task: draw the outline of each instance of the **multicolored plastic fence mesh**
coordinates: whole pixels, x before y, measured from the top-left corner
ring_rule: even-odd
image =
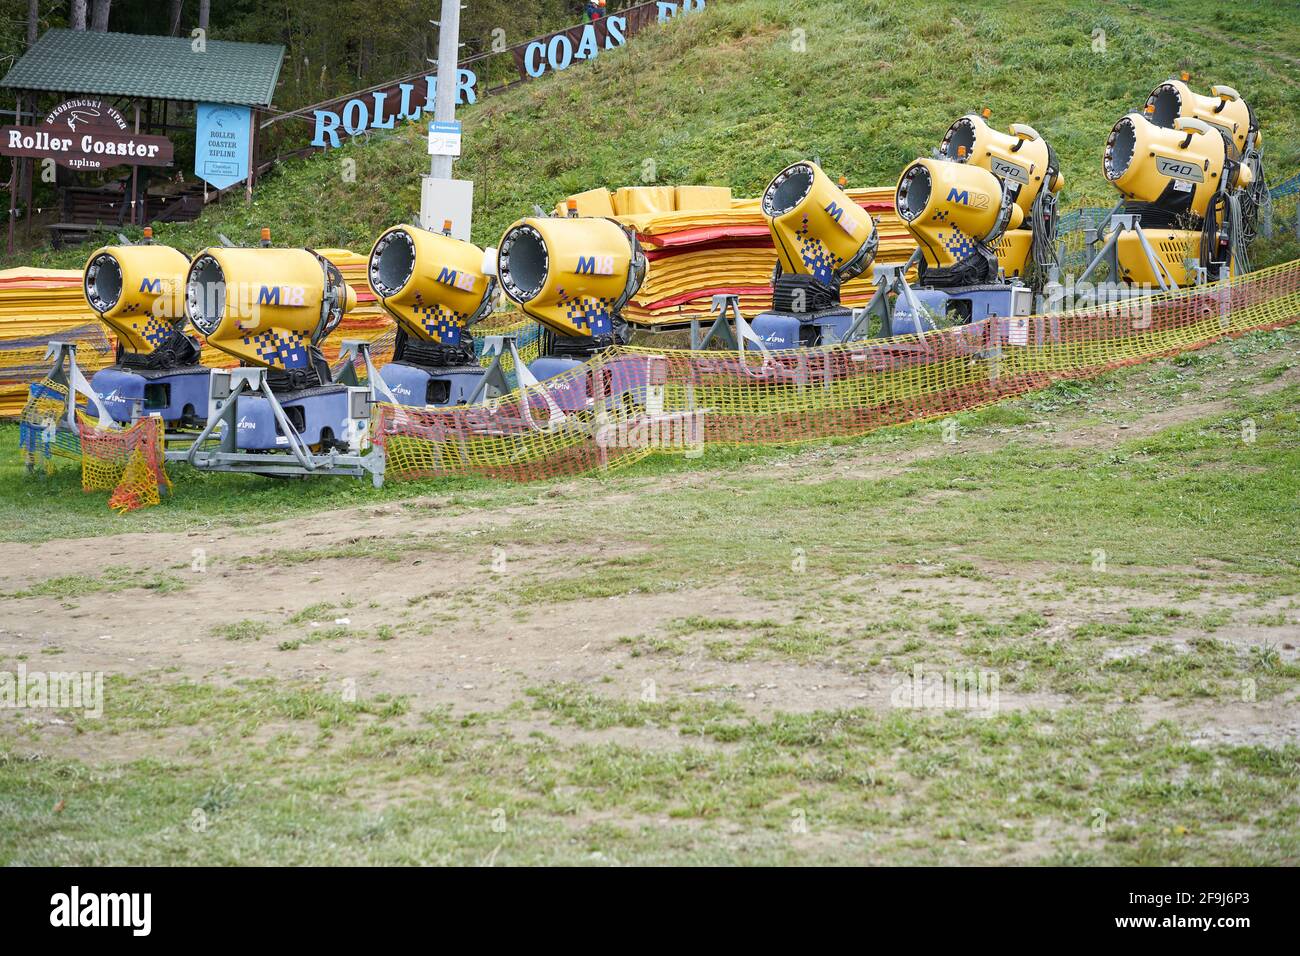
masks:
[[[58,427],[65,414],[68,390],[65,386],[47,378],[29,386],[29,397],[19,417],[19,444],[27,466],[32,469],[38,461],[42,463],[47,474],[53,472],[53,456],[81,459],[79,436],[65,428]]]
[[[78,426],[82,451],[82,484],[85,491],[112,491],[108,505],[119,514],[160,503],[162,491],[172,489],[164,465],[164,424],[160,417],[146,417],[125,428],[99,429],[92,419],[79,415]]]
[[[697,452],[706,445],[792,443],[827,437],[858,435],[886,425],[944,417],[1042,387],[1061,379],[1092,376],[1107,370],[1201,347],[1224,337],[1300,321],[1300,264],[1299,260],[1218,284],[1065,313],[985,321],[926,334],[791,351],[701,352],[617,348],[602,353],[584,367],[485,405],[424,410],[378,405],[373,436],[387,456],[386,475],[393,480],[468,473],[522,480],[589,472],[633,462],[652,451]]]
[[[515,313],[503,313],[490,316],[471,330],[477,359],[481,366],[488,367],[494,358],[485,351],[488,336],[509,336],[515,338],[516,348],[526,365],[539,357],[541,327],[531,320],[521,320]],[[395,330],[390,329],[370,341],[371,358],[375,367],[380,368],[392,361],[396,342]],[[508,352],[503,356],[502,369],[511,385],[517,386],[513,359]],[[352,358],[354,371],[360,383],[366,384],[366,371],[364,363],[360,359]],[[332,370],[336,382],[347,365],[347,359],[334,363]]]

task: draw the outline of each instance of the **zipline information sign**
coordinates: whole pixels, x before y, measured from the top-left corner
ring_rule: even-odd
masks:
[[[428,149],[428,155],[457,157],[461,156],[462,138],[462,124],[458,121],[448,121],[442,122],[437,121],[429,123]]]
[[[223,104],[198,104],[196,112],[196,125],[195,174],[217,189],[223,189],[245,179],[249,176],[251,111],[249,107]]]

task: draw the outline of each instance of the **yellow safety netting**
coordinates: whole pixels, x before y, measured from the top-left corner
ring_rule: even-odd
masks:
[[[85,491],[112,491],[108,505],[119,514],[160,503],[162,492],[172,488],[164,466],[164,423],[160,417],[146,417],[125,428],[99,428],[93,420],[78,415],[82,455],[82,484]]]
[[[885,425],[943,417],[1046,386],[1056,380],[1092,376],[1120,366],[1175,354],[1252,330],[1278,327],[1300,321],[1300,260],[1213,285],[1068,312],[1015,319],[997,318],[920,335],[788,351],[704,352],[611,348],[580,368],[489,404],[425,410],[380,405],[374,423],[375,442],[385,451],[388,480],[469,473],[524,480],[595,471],[637,460],[651,451],[696,452],[710,445],[785,443],[861,434]]]

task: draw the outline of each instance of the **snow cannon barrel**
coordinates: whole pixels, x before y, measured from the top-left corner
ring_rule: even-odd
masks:
[[[1173,129],[1175,120],[1181,117],[1197,119],[1222,132],[1232,144],[1230,158],[1239,158],[1250,148],[1259,148],[1261,136],[1253,112],[1234,88],[1224,85],[1214,85],[1209,96],[1194,93],[1184,80],[1171,79],[1155,87],[1146,101],[1147,115],[1154,124],[1160,127]]]
[[[307,368],[311,363],[311,350],[320,344],[356,304],[355,294],[336,266],[320,255],[305,249],[245,248],[214,247],[200,251],[190,266],[186,286],[186,309],[191,322],[210,344],[247,365],[289,370]]]
[[[1051,193],[1058,193],[1064,186],[1064,178],[1059,169],[1053,151],[1036,130],[1025,124],[1011,124],[1008,134],[993,128],[982,114],[972,113],[961,117],[952,124],[939,145],[941,158],[986,169],[1008,184],[1016,203],[1027,218],[1034,202],[1045,186]]]
[[[175,344],[175,337],[181,335],[185,322],[185,287],[189,261],[179,250],[163,245],[104,246],[91,254],[83,271],[83,290],[89,306],[115,334],[126,351],[146,356]]]
[[[1228,162],[1226,140],[1213,128],[1197,118],[1175,117],[1171,129],[1158,125],[1146,115],[1133,111],[1118,120],[1107,139],[1103,157],[1104,175],[1128,200],[1155,206],[1167,215],[1188,215],[1203,218],[1211,200],[1220,189],[1249,184],[1251,174],[1248,167]],[[1230,179],[1225,188],[1221,181],[1226,175]],[[1144,225],[1158,225],[1155,221],[1148,223],[1144,214]]]
[[[766,188],[761,200],[761,209],[768,222],[782,272],[787,274],[808,275],[826,284],[848,281],[864,272],[874,260],[879,245],[875,221],[813,162],[798,162],[781,171]]]
[[[592,338],[600,345],[612,340],[623,309],[642,284],[648,262],[634,234],[610,219],[526,217],[508,228],[502,237],[498,253],[497,275],[506,294],[522,311],[558,335],[573,338]]]
[[[941,159],[923,158],[915,161],[903,171],[896,188],[895,204],[898,214],[919,245],[924,259],[922,277],[929,275],[935,280],[951,279],[955,285],[992,281],[998,267],[988,247],[1007,230],[1017,228],[1023,220],[1022,211],[1004,190],[1002,183],[995,175],[980,167]]]
[[[485,270],[485,251],[470,242],[407,225],[387,229],[376,241],[369,258],[369,284],[385,309],[405,332],[415,339],[445,346],[459,346],[466,331],[490,312],[495,298],[496,280]]]

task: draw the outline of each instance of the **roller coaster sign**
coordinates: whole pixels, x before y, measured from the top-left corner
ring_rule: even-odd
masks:
[[[563,71],[579,61],[593,59],[603,50],[610,50],[623,45],[627,38],[650,24],[663,23],[680,13],[689,13],[704,8],[706,0],[652,0],[609,15],[593,22],[568,28],[511,49],[522,80],[536,79],[548,72]]]
[[[602,51],[623,46],[628,38],[651,24],[664,23],[676,16],[705,8],[705,0],[650,0],[627,8],[615,14],[521,43],[495,54],[482,54],[460,63],[456,83],[456,105],[474,104],[482,92],[479,74],[470,66],[488,57],[511,55],[521,81],[528,81],[596,57]],[[437,85],[437,75],[415,76],[313,108],[314,130],[311,146],[319,148],[338,148],[343,136],[354,136],[374,130],[393,129],[399,121],[416,121],[433,112]]]
[[[77,98],[66,101],[53,110],[39,126],[7,126],[0,128],[0,155],[52,160],[60,165],[77,170],[93,170],[120,165],[168,166],[173,162],[173,145],[166,137],[134,133],[119,110],[96,98]]]

